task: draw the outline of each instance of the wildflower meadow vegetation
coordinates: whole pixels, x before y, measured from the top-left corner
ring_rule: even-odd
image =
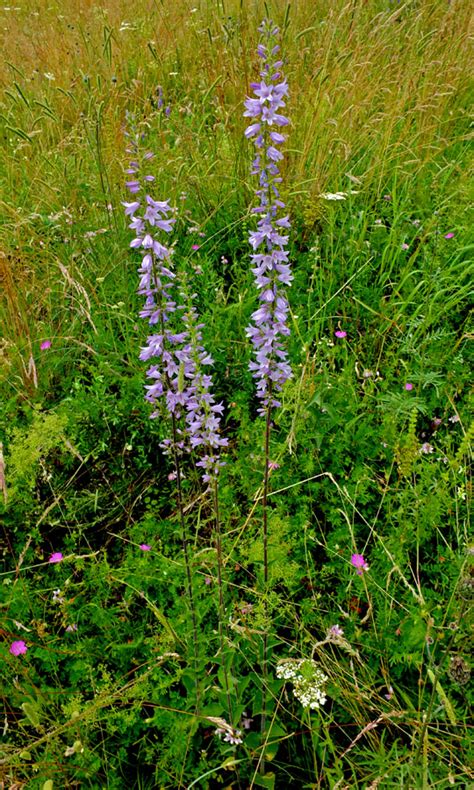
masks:
[[[472,411],[471,373],[473,246],[469,225],[473,194],[469,112],[473,98],[469,44],[470,4],[465,0],[254,0],[16,0],[0,9],[0,238],[0,447],[2,728],[0,786],[10,790],[217,788],[438,789],[473,787],[471,663],[474,544],[470,530]]]

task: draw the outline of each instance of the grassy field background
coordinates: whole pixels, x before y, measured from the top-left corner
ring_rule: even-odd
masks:
[[[473,780],[469,731],[470,614],[474,570],[470,529],[472,412],[472,196],[470,4],[464,0],[292,2],[99,2],[17,2],[0,8],[0,324],[0,511],[4,528],[1,611],[5,713],[1,768],[5,788],[366,788],[468,788]],[[219,605],[211,498],[191,464],[184,479],[186,527],[192,552],[193,607],[200,626],[195,647],[170,466],[158,446],[166,433],[166,417],[151,422],[143,394],[146,367],[137,357],[148,331],[138,315],[136,260],[123,212],[126,129],[132,115],[155,155],[153,196],[179,207],[173,257],[196,291],[206,345],[213,356],[216,396],[225,403],[224,433],[230,444],[220,482],[225,612]],[[262,420],[258,419],[245,330],[256,304],[247,234],[255,227],[251,145],[244,137],[243,103],[257,75],[258,25],[266,13],[280,26],[291,124],[282,167],[282,191],[292,224],[290,246],[293,275],[289,348],[294,375],[286,385],[272,427],[269,585],[262,585],[261,490],[264,464]],[[274,669],[285,659],[314,660],[327,676],[327,702],[318,712],[305,710]],[[243,744],[230,744],[215,735],[216,721],[230,716],[224,686],[230,684],[235,729],[243,731]],[[370,569],[359,576],[351,565],[351,553],[363,553]],[[21,639],[28,652],[14,656],[9,647]]]

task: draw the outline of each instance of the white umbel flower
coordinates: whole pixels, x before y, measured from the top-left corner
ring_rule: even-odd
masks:
[[[310,659],[287,659],[279,662],[276,669],[276,674],[278,678],[282,678],[292,683],[294,696],[300,701],[304,708],[317,709],[321,707],[326,701],[324,685],[329,678],[323,673],[314,660]]]

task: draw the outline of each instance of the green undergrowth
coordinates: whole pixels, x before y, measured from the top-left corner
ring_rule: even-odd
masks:
[[[0,209],[0,378],[1,652],[5,710],[0,762],[4,787],[59,788],[354,788],[466,788],[472,781],[470,671],[474,548],[470,531],[472,414],[472,250],[467,113],[470,91],[465,62],[469,5],[440,3],[276,4],[271,10],[282,29],[291,123],[282,188],[292,223],[289,351],[293,372],[272,420],[268,529],[268,585],[265,581],[262,512],[264,427],[257,413],[246,328],[256,304],[247,235],[254,226],[249,146],[243,136],[242,102],[255,75],[256,27],[265,10],[246,3],[149,4],[112,2],[86,12],[79,2],[26,4],[2,12],[5,31],[22,28],[0,71]],[[223,433],[230,440],[219,482],[224,612],[220,606],[213,503],[192,458],[183,462],[182,496],[191,567],[191,606],[172,465],[159,446],[170,430],[164,413],[153,421],[143,397],[145,366],[137,357],[148,331],[138,316],[136,261],[122,209],[125,113],[133,113],[153,150],[154,196],[178,206],[173,259],[195,288],[206,346],[212,354],[215,397],[224,402]],[[326,702],[314,711],[300,702],[300,689],[317,687],[317,671],[323,672]],[[215,734],[223,719],[243,736],[235,745]],[[357,574],[351,555],[362,555],[369,569]],[[28,652],[14,656],[10,645],[22,641]]]

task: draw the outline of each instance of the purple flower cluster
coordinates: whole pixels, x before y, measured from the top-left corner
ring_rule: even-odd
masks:
[[[181,438],[178,444],[178,450],[191,450],[201,446],[206,452],[195,465],[203,469],[202,480],[208,482],[217,477],[220,467],[224,465],[219,459],[217,448],[228,445],[228,440],[219,436],[220,416],[224,411],[223,403],[216,403],[211,391],[212,385],[212,376],[203,372],[203,368],[213,365],[213,360],[202,344],[201,330],[204,325],[200,323],[196,309],[192,303],[192,299],[183,288],[180,295],[183,301],[188,301],[187,307],[182,306],[178,309],[183,310],[181,318],[185,331],[180,334],[181,346],[174,351],[174,358],[179,364],[173,383],[177,382],[177,389],[166,391],[168,409],[178,417],[182,414],[177,408],[182,407],[186,426],[178,431]],[[174,448],[171,439],[165,439],[161,446],[168,453]]]
[[[127,188],[136,198],[131,202],[124,202],[125,213],[130,219],[129,227],[136,233],[129,247],[141,251],[142,261],[138,270],[140,277],[138,293],[146,299],[139,315],[159,330],[148,336],[146,345],[141,349],[140,360],[153,361],[146,374],[150,382],[146,387],[145,399],[154,405],[164,396],[167,409],[177,423],[184,414],[184,427],[177,427],[173,440],[165,439],[161,446],[168,453],[181,452],[202,446],[206,452],[196,465],[203,468],[203,479],[207,482],[217,476],[221,463],[215,451],[218,447],[227,445],[227,440],[219,437],[220,417],[223,411],[223,404],[216,404],[211,392],[212,378],[201,371],[204,366],[212,365],[213,361],[202,346],[201,325],[191,299],[186,296],[186,289],[182,287],[180,296],[189,306],[175,302],[176,277],[172,264],[172,249],[162,244],[156,236],[157,231],[171,233],[175,221],[169,201],[155,201],[146,191],[146,185],[155,178],[149,175],[139,176],[143,165],[153,157],[151,153],[145,154],[140,161],[140,137],[135,135],[127,151],[135,156],[126,172],[135,178],[127,183]],[[181,331],[175,332],[177,320],[177,313],[181,316]],[[159,411],[155,410],[150,417],[159,417]]]
[[[288,286],[292,279],[286,246],[289,238],[281,232],[290,228],[289,217],[281,215],[285,206],[280,197],[279,185],[282,181],[277,163],[284,157],[277,147],[287,139],[277,129],[288,125],[288,119],[278,111],[285,106],[284,98],[288,92],[288,86],[280,71],[283,62],[278,59],[279,46],[276,41],[279,31],[271,21],[265,20],[259,28],[263,41],[256,50],[263,63],[260,73],[261,81],[251,84],[255,96],[246,100],[244,116],[252,118],[253,122],[245,131],[245,136],[249,139],[253,138],[256,151],[251,174],[258,176],[259,185],[256,193],[260,204],[251,211],[259,216],[257,230],[250,233],[249,240],[254,252],[251,257],[254,264],[253,272],[259,295],[260,306],[252,315],[253,324],[247,328],[247,335],[252,340],[256,359],[249,364],[257,383],[257,394],[261,401],[260,413],[264,413],[268,407],[281,405],[273,397],[273,390],[278,391],[292,374],[282,342],[282,336],[288,336],[291,332],[286,324],[289,308],[284,286]]]
[[[183,323],[187,330],[189,342],[183,349],[184,365],[184,377],[188,380],[186,408],[186,422],[187,432],[192,450],[201,445],[206,451],[205,455],[197,462],[197,466],[202,467],[204,471],[202,476],[204,481],[208,482],[218,475],[219,468],[223,465],[215,451],[220,447],[227,446],[228,440],[219,436],[220,420],[224,408],[222,403],[216,403],[211,391],[212,385],[212,376],[203,372],[203,367],[213,365],[213,360],[203,347],[201,330],[204,325],[199,322],[198,314],[192,302],[192,297],[188,297],[188,306],[182,317]],[[182,293],[182,297],[186,298],[186,294]]]

